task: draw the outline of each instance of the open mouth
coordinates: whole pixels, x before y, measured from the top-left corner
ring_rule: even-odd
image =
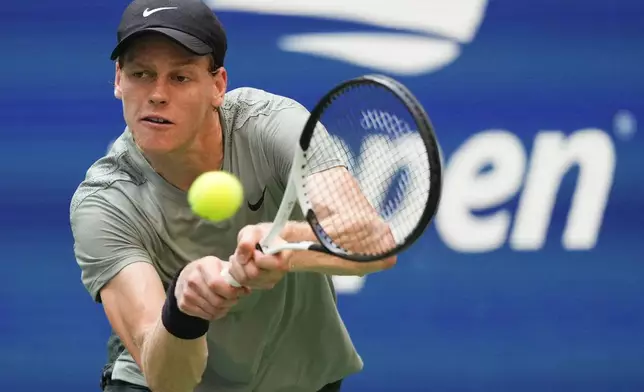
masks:
[[[152,116],[148,116],[143,118],[142,121],[144,121],[155,124],[173,124],[172,122],[168,120],[161,117]]]

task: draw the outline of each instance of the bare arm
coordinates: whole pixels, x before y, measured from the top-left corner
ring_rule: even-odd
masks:
[[[161,321],[161,312],[166,296],[160,278],[151,264],[141,262],[130,264],[121,270],[101,291],[101,298],[109,321],[141,369],[151,390],[155,392],[192,392],[201,379],[206,363],[208,354],[205,336],[191,340],[180,339],[167,332]]]
[[[143,243],[142,236],[146,229],[133,218],[138,212],[119,191],[108,189],[101,194],[89,196],[74,204],[71,214],[71,225],[75,240],[74,247],[77,263],[81,267],[83,283],[95,300],[103,303],[108,320],[142,371],[149,387],[155,392],[192,392],[199,383],[206,365],[208,355],[205,335],[209,326],[209,321],[224,317],[243,291],[231,287],[219,276],[223,261],[210,256],[188,263],[173,281],[167,295],[160,278]]]
[[[330,169],[310,175],[307,179],[307,188],[325,187],[329,184],[342,184],[334,194],[323,192],[310,192],[316,196],[312,201],[314,210],[323,227],[343,248],[364,253],[394,248],[394,239],[388,226],[365,198],[355,180],[345,167],[335,167]],[[291,271],[312,271],[334,275],[363,275],[391,268],[396,264],[396,256],[369,263],[354,262],[318,252],[298,251],[293,253],[290,260]],[[282,234],[287,242],[307,241],[316,241],[315,235],[307,223],[299,222],[289,222]]]

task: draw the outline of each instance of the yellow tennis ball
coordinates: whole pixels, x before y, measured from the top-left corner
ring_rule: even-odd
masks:
[[[188,201],[194,213],[199,216],[205,219],[216,222],[228,219],[235,215],[243,201],[243,186],[236,176],[230,173],[222,171],[210,171],[202,174],[195,180],[189,189],[188,194]]]

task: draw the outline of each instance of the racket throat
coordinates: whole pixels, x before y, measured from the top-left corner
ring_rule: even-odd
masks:
[[[315,247],[320,245],[315,242],[309,241],[303,241],[305,242],[289,243],[285,243],[273,246],[266,246],[262,245],[262,250],[264,254],[271,255],[276,254],[281,252],[285,250],[296,250],[300,251],[305,250],[310,250]]]
[[[282,246],[283,245],[271,246],[277,237],[279,237],[290,220],[293,210],[298,202],[298,198],[302,192],[302,173],[305,161],[305,153],[297,146],[291,167],[288,181],[282,199],[281,203],[269,231],[259,244],[258,249],[265,253],[269,250]],[[270,254],[278,253],[280,250],[270,252]]]

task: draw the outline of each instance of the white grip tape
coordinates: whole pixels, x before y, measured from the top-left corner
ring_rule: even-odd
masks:
[[[228,284],[234,287],[241,287],[241,285],[234,279],[230,273],[230,264],[228,263],[224,263],[224,265],[222,269],[220,274]]]

